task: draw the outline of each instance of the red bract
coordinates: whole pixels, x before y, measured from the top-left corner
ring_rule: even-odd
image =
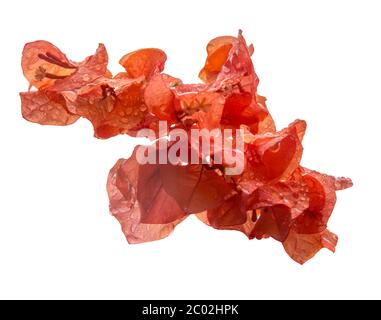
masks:
[[[303,263],[312,257],[323,247],[335,251],[337,236],[326,229],[336,201],[336,191],[353,186],[349,178],[335,178],[300,166],[303,149],[302,142],[306,127],[305,121],[297,120],[278,132],[266,105],[266,98],[258,94],[257,89],[259,81],[251,60],[254,50],[239,33],[237,37],[225,36],[212,39],[207,46],[207,60],[199,74],[203,84],[183,84],[179,79],[163,73],[166,55],[162,50],[153,48],[137,50],[122,57],[119,62],[126,70],[113,76],[107,68],[108,56],[104,45],[100,44],[94,55],[88,57],[81,62],[72,62],[56,47],[47,41],[38,41],[26,44],[22,56],[22,70],[33,91],[21,92],[22,115],[26,120],[46,125],[70,125],[80,117],[86,118],[93,124],[95,137],[105,139],[120,134],[136,135],[140,129],[152,129],[154,133],[159,133],[159,121],[166,120],[168,127],[184,129],[190,138],[192,129],[243,129],[244,151],[238,149],[236,139],[230,147],[225,146],[226,138],[222,136],[224,144],[208,156],[201,152],[199,158],[205,162],[198,164],[182,161],[175,164],[140,164],[137,160],[137,148],[128,160],[120,159],[110,171],[107,184],[111,212],[118,220],[129,243],[139,243],[161,239],[169,235],[177,224],[194,213],[201,221],[217,229],[241,231],[250,239],[272,238],[282,243],[287,253],[297,262]],[[231,165],[223,152],[227,150],[244,153],[244,171],[230,177],[227,173]],[[159,143],[153,144],[156,155],[170,153],[175,141],[171,141],[167,146],[158,148]],[[185,147],[188,154],[195,150],[191,143],[193,136]],[[210,140],[211,145],[217,145],[216,140]],[[221,155],[222,163],[215,161]],[[199,138],[204,138],[207,133],[203,132]]]

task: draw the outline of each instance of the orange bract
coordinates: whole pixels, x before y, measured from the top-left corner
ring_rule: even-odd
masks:
[[[105,139],[121,134],[135,136],[140,129],[149,128],[158,131],[159,120],[165,120],[170,127],[185,129],[188,136],[192,129],[244,129],[244,172],[230,177],[226,173],[230,165],[224,155],[221,165],[214,160],[228,149],[233,152],[241,152],[235,145],[217,150],[210,155],[210,159],[202,164],[139,164],[136,158],[137,148],[129,159],[120,159],[110,171],[107,183],[111,214],[118,220],[129,243],[138,243],[161,239],[169,235],[178,223],[191,214],[196,214],[201,221],[216,229],[241,231],[250,239],[272,238],[282,243],[289,256],[299,263],[303,263],[314,256],[322,247],[335,251],[337,237],[326,228],[336,202],[336,191],[353,186],[349,178],[335,178],[300,166],[303,149],[302,142],[307,123],[297,120],[278,132],[266,105],[266,98],[258,94],[257,89],[259,81],[251,59],[254,50],[252,45],[247,45],[240,31],[237,37],[225,36],[212,39],[207,46],[207,59],[199,75],[203,83],[197,84],[183,84],[180,79],[162,73],[167,56],[162,50],[153,48],[143,49],[124,55],[119,61],[125,70],[113,76],[107,68],[108,56],[104,45],[100,44],[94,54],[79,62],[70,61],[57,47],[46,41],[36,41],[25,45],[22,56],[22,70],[31,87],[37,90],[20,93],[22,114],[26,120],[44,125],[70,125],[81,117],[88,119],[93,125],[95,137]],[[157,155],[171,151],[164,148],[156,148]],[[188,144],[186,151],[191,152],[193,147]],[[206,159],[202,153],[200,159]]]
[[[149,48],[147,49],[141,49],[134,52],[128,54],[122,57],[119,62],[126,70],[129,77],[134,78],[144,76],[148,79],[153,75],[160,72],[164,69],[164,65],[167,58],[165,53],[161,50],[153,48]]]

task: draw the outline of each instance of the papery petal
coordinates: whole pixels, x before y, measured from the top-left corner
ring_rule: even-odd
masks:
[[[241,31],[240,30],[238,37],[220,37],[212,40],[207,46],[208,55],[205,66],[201,71],[199,75],[201,79],[211,84],[211,89],[218,88],[225,88],[229,86],[239,84],[242,91],[251,93],[253,95],[255,94],[259,81],[254,69],[251,59],[252,47],[248,47]]]
[[[69,76],[61,80],[56,81],[52,87],[48,89],[53,91],[60,92],[70,90],[83,87],[101,77],[106,76],[108,72],[107,68],[108,60],[108,55],[105,47],[103,44],[99,44],[95,54],[86,58],[83,62],[77,64],[77,68],[75,72]]]
[[[45,91],[33,91],[20,93],[22,114],[26,120],[44,125],[69,125],[75,122],[80,116],[70,113],[66,106],[65,99],[61,95]]]
[[[237,40],[235,37],[229,36],[222,36],[211,40],[207,46],[207,53],[208,55],[206,60],[205,65],[199,74],[200,79],[205,82],[209,82],[215,80],[217,76],[226,62],[228,58],[233,45]]]
[[[257,104],[261,107],[262,110],[267,110],[267,114],[264,118],[260,117],[257,118],[262,119],[256,124],[254,128],[253,127],[251,128],[253,133],[263,134],[264,133],[268,132],[272,133],[276,132],[276,128],[275,123],[272,117],[268,111],[266,104],[266,98],[262,96],[258,95],[256,95],[256,100]]]
[[[256,188],[251,194],[249,207],[252,209],[258,209],[275,205],[282,205],[286,206],[290,209],[291,219],[294,219],[301,215],[309,206],[310,198],[309,200],[308,186],[304,179],[300,170],[296,170],[291,177],[284,181],[280,181],[274,184],[264,184]]]
[[[256,213],[258,217],[253,230],[251,234],[250,233],[250,238],[254,238],[261,239],[269,236],[279,241],[284,241],[287,237],[290,231],[291,213],[290,208],[284,205],[277,204],[269,207],[265,207],[260,209],[256,209]]]
[[[45,88],[53,85],[57,79],[64,78],[72,74],[76,71],[77,65],[69,60],[64,53],[63,53],[55,46],[49,42],[40,40],[28,43],[24,46],[21,63],[24,75],[31,85],[37,88]]]
[[[241,225],[245,223],[247,219],[247,214],[246,205],[240,194],[235,194],[230,198],[226,200],[218,207],[207,210],[207,214],[208,224],[214,228],[221,229],[238,225]]]
[[[338,239],[336,235],[326,229],[320,233],[310,234],[299,234],[292,230],[289,234],[287,238],[283,243],[284,248],[290,257],[298,263],[303,264],[314,256],[320,249],[325,248],[329,249],[330,251],[335,252],[335,248],[337,244]]]
[[[174,198],[183,210],[189,213],[198,213],[208,209],[214,208],[220,205],[224,200],[232,194],[232,188],[226,182],[224,178],[215,171],[206,169],[204,165],[187,165],[183,166],[177,165],[162,165],[160,172],[162,178],[163,186],[168,193]]]
[[[297,217],[293,223],[293,227],[297,233],[306,234],[319,233],[326,229],[328,221],[334,208],[336,201],[336,193],[337,181],[335,177],[319,173],[319,172],[304,169],[303,179],[308,189],[309,205],[301,215]]]
[[[164,69],[164,65],[167,58],[165,53],[162,50],[154,48],[149,48],[145,49],[141,49],[127,54],[121,58],[119,62],[126,70],[130,78],[136,78],[141,76],[145,76],[147,80],[156,73],[160,73]]]
[[[240,93],[233,93],[227,96],[224,107],[221,122],[223,124],[232,125],[238,127],[241,125],[246,125],[254,128],[251,130],[255,133],[259,132],[258,131],[258,127],[260,122],[265,120],[269,113],[267,109],[264,105],[257,102],[255,96],[253,97],[250,93],[246,92]]]
[[[241,125],[246,125],[250,127],[254,133],[259,132],[259,124],[267,118],[266,127],[270,128],[271,124],[271,117],[268,117],[268,111],[264,102],[265,98],[257,95],[257,88],[259,80],[256,74],[250,57],[253,52],[253,46],[248,47],[240,31],[238,37],[219,37],[214,39],[209,43],[207,48],[208,56],[204,67],[199,74],[200,78],[209,84],[208,91],[221,91],[225,97],[225,105],[223,111],[221,122],[222,124],[237,127]]]
[[[143,98],[143,87],[144,83],[139,79],[120,79],[118,80],[108,80],[104,82],[97,83],[83,87],[82,90],[66,91],[62,93],[66,100],[70,111],[86,118],[93,124],[95,136],[104,139],[123,133],[134,135],[136,131],[142,128],[148,111]]]
[[[173,197],[169,195],[163,183],[161,169],[164,165],[155,165],[147,164],[145,165],[140,165],[139,168],[137,190],[137,198],[139,202],[141,210],[141,223],[160,224],[164,224],[176,221],[183,218],[188,215],[181,209]],[[166,165],[171,167],[171,165]]]
[[[256,136],[254,141],[248,145],[248,151],[247,160],[249,165],[248,174],[254,180],[269,182],[273,183],[277,181],[284,180],[291,176],[299,165],[301,159],[303,148],[300,140],[304,133],[305,127],[305,121],[296,121],[281,131],[273,134],[266,134]]]
[[[146,87],[144,93],[144,101],[147,106],[148,110],[160,120],[166,120],[172,122],[176,119],[176,116],[174,102],[174,94],[170,88],[178,84],[180,80],[170,76],[163,74],[156,74],[151,78]]]
[[[137,199],[139,175],[139,165],[134,157],[128,160],[120,159],[111,170],[108,178],[107,189],[110,200],[110,210],[113,215],[120,223],[127,240],[130,243],[139,243],[157,240],[167,237],[173,230],[177,224],[181,222],[183,217],[169,223],[155,224],[150,224],[142,223],[142,216],[141,207]]]

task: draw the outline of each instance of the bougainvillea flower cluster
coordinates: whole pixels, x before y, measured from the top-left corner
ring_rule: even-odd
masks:
[[[227,36],[218,37],[208,42],[206,63],[198,75],[203,82],[199,84],[185,84],[178,78],[163,73],[166,55],[162,50],[153,48],[142,49],[127,54],[119,60],[125,70],[113,76],[107,68],[108,56],[104,45],[100,44],[94,55],[88,57],[82,62],[71,61],[57,47],[46,41],[36,41],[25,45],[22,56],[22,70],[30,85],[29,91],[21,93],[22,115],[26,120],[45,125],[71,125],[82,116],[93,124],[95,137],[105,139],[121,134],[136,136],[138,131],[145,128],[157,131],[159,121],[166,121],[171,128],[192,129],[243,129],[244,151],[244,171],[237,175],[226,175],[226,165],[213,163],[213,153],[207,163],[151,164],[140,164],[135,158],[136,148],[130,159],[120,159],[110,171],[107,183],[111,214],[118,220],[129,243],[139,243],[161,239],[169,235],[174,227],[193,213],[204,223],[216,229],[241,231],[250,239],[272,238],[282,243],[289,256],[301,264],[313,257],[322,247],[334,251],[338,237],[326,228],[336,201],[336,191],[350,187],[353,183],[347,178],[336,178],[301,166],[302,142],[307,123],[298,119],[282,130],[277,130],[266,105],[266,98],[257,94],[258,78],[252,63],[253,45],[247,45],[240,31],[237,37]]]

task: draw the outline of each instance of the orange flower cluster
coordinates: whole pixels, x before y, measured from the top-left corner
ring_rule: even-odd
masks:
[[[138,164],[134,153],[129,159],[120,159],[110,171],[107,186],[112,214],[117,218],[129,243],[138,243],[160,239],[169,235],[177,224],[191,214],[195,214],[200,220],[214,228],[241,231],[250,239],[272,238],[281,242],[291,258],[300,263],[304,263],[324,247],[334,251],[338,238],[326,228],[336,201],[336,191],[349,187],[353,184],[349,178],[335,178],[300,166],[303,148],[302,141],[306,128],[306,122],[297,120],[278,132],[266,106],[266,99],[257,93],[258,80],[251,59],[254,50],[252,45],[248,46],[240,31],[238,37],[225,36],[212,39],[207,46],[207,59],[199,75],[204,82],[200,84],[183,84],[179,79],[163,73],[166,55],[162,50],[151,48],[138,50],[124,56],[119,62],[126,70],[114,76],[107,70],[108,58],[105,47],[100,44],[95,54],[78,63],[70,60],[55,46],[45,41],[38,41],[26,44],[22,56],[22,66],[25,77],[36,90],[21,93],[22,115],[26,120],[47,125],[70,125],[82,116],[93,123],[95,137],[105,139],[120,134],[135,136],[140,129],[158,130],[158,123],[165,120],[171,128],[192,129],[244,129],[244,170],[240,175],[228,176],[225,171],[226,166],[213,163],[213,154],[208,164]]]

